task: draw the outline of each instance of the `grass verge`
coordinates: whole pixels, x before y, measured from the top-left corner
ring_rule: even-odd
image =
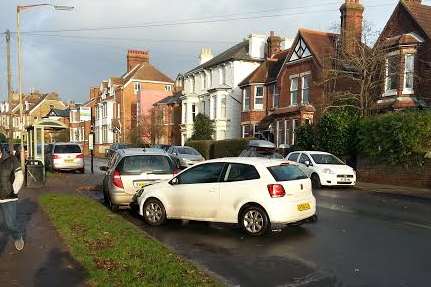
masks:
[[[43,194],[40,199],[41,204],[69,248],[72,254],[86,269],[89,275],[89,284],[97,286],[222,286],[217,281],[200,271],[193,265],[174,254],[158,242],[148,237],[137,227],[118,215],[113,214],[97,202],[83,196],[62,194]]]

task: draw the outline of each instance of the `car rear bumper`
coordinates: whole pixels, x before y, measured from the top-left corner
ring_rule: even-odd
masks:
[[[112,203],[116,205],[130,205],[133,201],[134,195],[128,193],[122,192],[110,192],[110,198]]]
[[[84,168],[84,162],[83,160],[81,161],[76,161],[72,163],[70,163],[58,162],[54,161],[53,166],[54,169],[61,170],[75,170]]]
[[[286,202],[286,200],[274,200],[272,206],[266,208],[269,217],[272,224],[280,224],[284,225],[301,221],[309,218],[316,214],[316,200],[314,196],[309,196],[290,202]],[[299,210],[299,206],[304,204],[308,204],[310,209],[303,210]]]

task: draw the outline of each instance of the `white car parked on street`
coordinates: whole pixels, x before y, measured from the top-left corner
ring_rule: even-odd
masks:
[[[261,235],[275,227],[279,228],[291,223],[300,224],[316,219],[316,200],[312,193],[311,181],[299,168],[297,164],[283,160],[278,160],[259,158],[224,158],[215,160],[206,161],[184,170],[168,182],[164,182],[146,187],[138,192],[138,204],[139,212],[148,224],[156,226],[163,224],[166,219],[181,219],[213,222],[238,223],[246,233],[256,236]]]
[[[350,167],[338,158],[330,153],[314,151],[297,151],[289,154],[286,158],[290,161],[298,162],[303,170],[312,180],[313,187],[318,188],[322,186],[354,186],[356,183],[356,173],[353,168]]]

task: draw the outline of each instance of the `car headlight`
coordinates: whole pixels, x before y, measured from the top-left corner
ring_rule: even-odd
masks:
[[[323,173],[330,174],[334,174],[336,173],[332,170],[328,168],[325,168],[323,171]]]

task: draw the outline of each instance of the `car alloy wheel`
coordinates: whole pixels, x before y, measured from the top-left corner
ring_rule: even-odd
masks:
[[[145,203],[144,208],[144,218],[147,223],[154,226],[158,226],[163,224],[165,222],[166,216],[165,210],[163,205],[159,200],[155,199],[150,199]]]
[[[252,206],[245,209],[242,216],[241,221],[242,226],[245,231],[249,234],[255,236],[259,236],[265,233],[268,229],[269,225],[269,221],[265,211],[261,208],[256,206],[256,207]]]

